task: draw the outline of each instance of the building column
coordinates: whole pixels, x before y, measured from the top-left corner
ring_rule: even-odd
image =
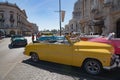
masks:
[[[85,28],[84,29],[86,34],[90,34],[89,31],[89,27],[86,23],[85,25]]]
[[[81,33],[85,33],[84,28],[85,28],[83,23],[82,25],[81,23],[80,31],[81,29]]]
[[[106,18],[104,25],[105,23],[105,34],[107,34],[108,36],[109,33],[114,32],[114,28],[112,20],[111,16],[112,17],[111,15],[108,15]]]
[[[92,32],[94,35],[95,31],[95,27],[93,26],[91,26]]]
[[[73,26],[73,32],[76,32],[76,23],[74,21]]]
[[[10,15],[8,10],[5,10],[5,15],[4,13],[5,21],[5,26],[8,27],[10,26]]]
[[[80,26],[81,27],[79,22],[77,22],[77,32],[81,32],[80,30]]]
[[[115,30],[114,29],[114,28],[112,20],[112,15],[109,13],[111,13],[110,8],[111,10],[111,5],[107,6],[105,6],[104,9],[105,15],[104,26],[105,26],[104,30],[104,34],[107,35]],[[106,0],[106,1],[107,1],[108,0]],[[103,34],[103,33],[102,32],[102,34]]]
[[[14,26],[17,27],[17,13],[14,12]]]

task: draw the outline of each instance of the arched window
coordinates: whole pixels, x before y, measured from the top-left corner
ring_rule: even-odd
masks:
[[[10,33],[10,35],[15,35],[15,31],[13,30],[11,30]]]
[[[14,22],[14,12],[12,11],[10,11],[10,22]]]
[[[5,22],[4,17],[4,11],[2,10],[0,10],[0,26],[3,27],[4,27],[4,20]]]
[[[0,10],[0,22],[3,18],[4,20],[4,11],[2,10]]]

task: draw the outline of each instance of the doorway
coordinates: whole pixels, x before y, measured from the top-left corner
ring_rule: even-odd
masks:
[[[120,38],[120,19],[119,19],[116,24],[117,24],[116,27],[116,37],[119,38]]]
[[[11,30],[10,33],[10,35],[15,35],[15,31],[13,30]]]

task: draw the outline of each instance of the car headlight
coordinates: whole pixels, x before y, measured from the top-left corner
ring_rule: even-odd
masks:
[[[113,54],[111,58],[111,62],[110,65],[112,65],[116,62],[119,61],[119,56],[115,54]]]

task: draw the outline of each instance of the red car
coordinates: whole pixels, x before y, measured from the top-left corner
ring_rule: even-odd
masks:
[[[114,38],[115,33],[114,35],[114,33],[110,33],[107,37],[100,37],[91,39],[88,41],[98,42],[110,44],[114,46],[115,50],[115,54],[119,55],[120,57],[120,38]]]

